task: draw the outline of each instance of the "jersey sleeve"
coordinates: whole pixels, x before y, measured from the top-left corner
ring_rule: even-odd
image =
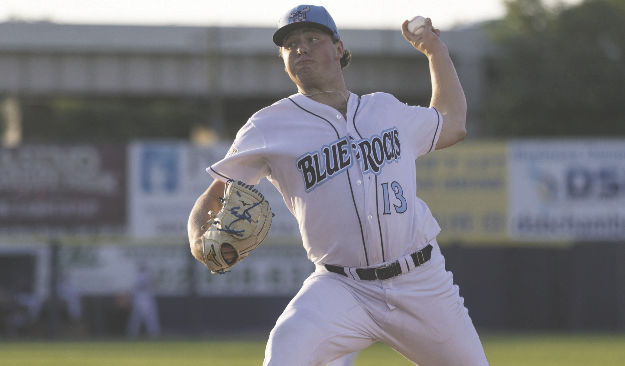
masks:
[[[240,180],[248,184],[255,185],[264,177],[270,174],[270,169],[264,156],[266,145],[262,132],[249,120],[238,132],[233,143],[224,158],[206,169],[215,179],[225,181],[229,179]]]
[[[407,143],[411,145],[416,154],[415,158],[430,152],[434,150],[442,129],[443,118],[439,111],[433,107],[411,106],[401,102],[394,98],[398,112],[400,116],[399,123],[402,129],[407,132],[408,139]]]
[[[420,131],[423,141],[418,146],[418,156],[434,151],[442,130],[443,118],[439,111],[434,107],[412,107],[421,109],[420,113],[424,115],[420,127],[424,131]]]

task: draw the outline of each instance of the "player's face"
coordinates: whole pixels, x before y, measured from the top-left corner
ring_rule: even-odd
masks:
[[[313,28],[302,28],[289,33],[284,40],[281,52],[284,62],[286,71],[294,82],[298,85],[312,85],[322,83],[326,80],[331,81],[335,76],[341,72],[340,59],[343,53],[343,46],[341,41],[334,43],[330,35],[320,30]]]

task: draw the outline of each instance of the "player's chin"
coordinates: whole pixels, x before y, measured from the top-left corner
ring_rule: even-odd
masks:
[[[312,65],[298,65],[293,68],[293,70],[292,75],[296,78],[301,80],[302,79],[309,79],[313,77],[314,77],[315,70],[312,67]]]
[[[299,85],[306,85],[310,83],[314,83],[318,81],[319,77],[318,73],[313,68],[309,67],[305,67],[298,70],[294,72],[292,78],[295,83]]]

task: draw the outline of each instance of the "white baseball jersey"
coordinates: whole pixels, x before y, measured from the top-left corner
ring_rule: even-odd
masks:
[[[206,170],[215,178],[223,180],[229,178],[257,184],[261,178],[267,177],[282,195],[287,207],[296,218],[309,259],[316,264],[333,264],[352,267],[366,267],[394,260],[422,248],[440,232],[440,228],[426,204],[418,198],[415,174],[415,160],[420,156],[434,150],[443,122],[437,109],[406,105],[386,92],[360,96],[351,93],[347,105],[347,121],[336,109],[299,94],[283,99],[253,115],[239,131],[227,156]]]

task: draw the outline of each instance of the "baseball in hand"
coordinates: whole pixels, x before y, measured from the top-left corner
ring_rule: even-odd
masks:
[[[409,31],[415,35],[419,35],[423,33],[424,29],[423,27],[425,24],[425,18],[421,16],[415,16],[414,18],[410,20],[407,26],[408,30]]]

